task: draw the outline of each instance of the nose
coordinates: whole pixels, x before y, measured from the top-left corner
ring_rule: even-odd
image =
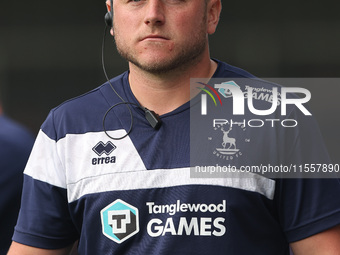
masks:
[[[165,21],[164,8],[163,1],[161,0],[149,0],[146,7],[146,11],[144,23],[147,25],[152,26],[158,26],[163,25]]]

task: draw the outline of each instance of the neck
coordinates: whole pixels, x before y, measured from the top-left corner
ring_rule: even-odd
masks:
[[[211,78],[217,68],[217,64],[208,57],[201,61],[197,64],[162,74],[154,74],[146,72],[134,65],[130,63],[130,67],[129,82],[133,93],[141,105],[156,112],[157,114],[162,115],[172,111],[189,101],[191,97],[195,96],[200,91],[196,88],[191,88],[190,83],[190,78]]]

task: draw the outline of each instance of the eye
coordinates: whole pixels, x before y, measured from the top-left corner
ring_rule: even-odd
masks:
[[[186,0],[164,0],[165,3],[166,1],[166,3],[171,5],[182,4],[188,1]]]
[[[147,0],[129,0],[128,2],[134,5],[138,5],[146,1]]]
[[[178,3],[182,2],[186,2],[186,0],[165,0],[165,2],[173,3],[177,3],[178,1]]]

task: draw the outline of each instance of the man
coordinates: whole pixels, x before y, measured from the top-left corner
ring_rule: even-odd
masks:
[[[4,115],[0,103],[0,185],[0,216],[1,220],[0,235],[0,254],[4,254],[8,251],[19,211],[23,177],[23,172],[33,145],[34,139],[30,132]]]
[[[113,9],[113,27],[110,34],[114,35],[118,52],[129,61],[129,71],[87,94],[65,103],[51,111],[39,134],[28,165],[25,171],[25,189],[23,195],[24,200],[9,254],[67,254],[75,241],[79,239],[78,254],[289,254],[289,241],[296,254],[340,254],[340,248],[340,206],[339,202],[331,201],[327,190],[307,197],[303,205],[312,206],[314,211],[305,215],[298,204],[306,193],[325,188],[332,192],[340,192],[338,180],[331,180],[324,184],[315,181],[281,181],[265,180],[271,185],[271,193],[244,190],[230,186],[222,180],[219,184],[205,180],[189,178],[190,155],[189,140],[189,122],[190,98],[199,92],[190,87],[190,78],[233,77],[248,78],[253,76],[244,71],[221,62],[210,59],[207,35],[214,33],[218,23],[221,7],[221,0],[158,0],[128,1],[116,0],[107,2],[108,10]],[[145,108],[153,110],[161,116],[162,124],[159,129],[153,129],[145,118]],[[323,210],[310,203],[314,198],[327,200],[327,209]],[[126,107],[118,104],[132,104],[134,125],[129,133],[130,115]],[[103,122],[102,115],[107,115]]]

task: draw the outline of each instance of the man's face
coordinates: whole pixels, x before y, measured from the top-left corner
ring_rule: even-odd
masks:
[[[199,60],[203,52],[208,49],[207,40],[207,8],[205,0],[142,0],[138,1],[124,0],[113,0],[114,20],[114,35],[117,48],[120,54],[132,64],[144,70],[154,73],[163,73],[183,66],[192,64]]]

